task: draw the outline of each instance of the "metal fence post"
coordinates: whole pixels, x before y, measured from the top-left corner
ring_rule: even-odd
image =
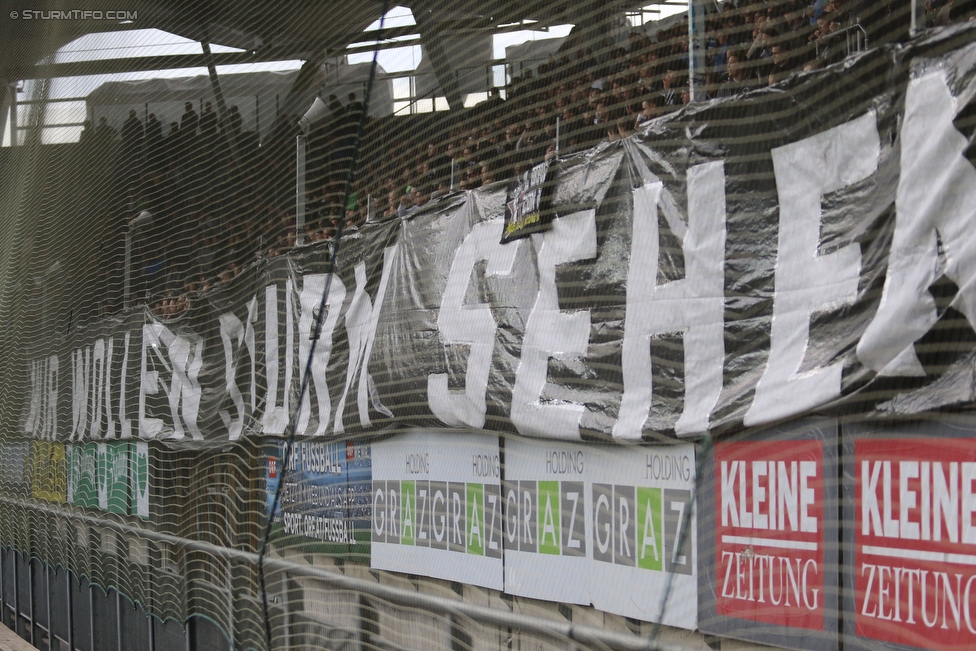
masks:
[[[46,597],[47,595],[46,604],[46,618],[48,645],[50,651],[53,647],[53,641],[54,637],[53,632],[52,612],[51,603],[51,569],[49,565],[45,563],[45,569]]]
[[[67,600],[67,611],[66,615],[67,619],[68,642],[69,648],[73,650],[75,648],[74,643],[73,615],[72,574],[71,570],[65,568],[65,576]]]
[[[295,243],[297,247],[304,244],[305,238],[305,196],[306,174],[306,137],[302,134],[298,134],[296,138],[296,235]]]
[[[688,0],[689,58],[689,90],[692,102],[704,101],[706,97],[706,86],[707,82],[705,60],[705,7],[701,0]]]

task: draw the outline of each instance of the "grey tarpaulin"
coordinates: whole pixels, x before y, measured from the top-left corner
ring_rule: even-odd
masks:
[[[785,84],[743,97],[704,103],[655,120],[638,136],[580,152],[556,163],[553,230],[506,244],[499,244],[506,195],[503,183],[442,198],[401,220],[370,224],[343,238],[306,403],[299,414],[299,434],[326,436],[407,426],[450,426],[565,438],[651,440],[761,424],[814,411],[901,414],[972,405],[976,392],[973,376],[976,258],[970,251],[976,179],[972,151],[976,56],[972,27],[960,26],[911,46],[873,50],[824,71],[796,75]],[[20,372],[30,374],[31,393],[21,396],[24,433],[65,440],[129,434],[202,445],[254,434],[284,435],[295,408],[313,320],[328,269],[330,247],[320,242],[274,259],[257,261],[229,283],[195,299],[187,313],[164,323],[142,308],[68,337],[52,338]]]

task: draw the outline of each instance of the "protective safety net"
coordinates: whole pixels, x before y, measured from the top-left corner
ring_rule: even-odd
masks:
[[[0,605],[3,623],[44,651],[264,649],[737,649],[760,645],[801,650],[961,651],[976,648],[976,417],[976,3],[966,0],[670,0],[664,3],[491,1],[299,3],[221,2],[15,3],[4,0],[0,20]]]

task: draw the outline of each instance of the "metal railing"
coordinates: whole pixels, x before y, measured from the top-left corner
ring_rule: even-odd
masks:
[[[420,610],[444,619],[445,630],[450,630],[468,620],[482,625],[517,630],[557,640],[569,640],[585,648],[607,648],[625,651],[689,651],[691,647],[671,642],[664,643],[640,636],[507,610],[488,607],[469,602],[406,589],[354,576],[323,567],[317,566],[270,554],[261,559],[257,553],[164,533],[111,518],[104,518],[86,514],[69,507],[0,495],[0,502],[5,508],[44,513],[52,517],[85,524],[98,529],[171,546],[184,552],[198,552],[214,558],[251,566],[256,570],[262,561],[266,572],[280,573],[280,580],[285,582],[297,578],[313,580],[332,590],[352,592],[397,607]],[[370,621],[363,621],[361,625],[369,629]],[[287,610],[282,603],[276,610]]]
[[[840,39],[843,35],[845,46],[845,56],[849,56],[854,53],[861,52],[869,48],[868,37],[868,33],[858,21],[853,24],[822,37],[815,42],[817,58],[821,56],[822,49],[825,43]]]

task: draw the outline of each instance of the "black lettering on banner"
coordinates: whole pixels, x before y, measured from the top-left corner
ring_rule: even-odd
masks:
[[[593,556],[594,560],[611,563],[613,562],[614,542],[614,509],[613,486],[609,484],[593,484],[593,537],[594,543]]]
[[[519,550],[520,530],[520,503],[519,481],[503,481],[502,486],[502,492],[504,511],[504,549],[514,551]]]
[[[415,545],[427,547],[431,546],[431,542],[430,483],[426,481],[415,481],[416,499],[416,528]]]
[[[584,495],[582,482],[562,482],[560,488],[562,536],[562,555],[567,556],[586,556],[585,529]]]
[[[431,547],[444,550],[448,549],[449,532],[448,487],[447,482],[432,482],[430,484],[430,513]]]
[[[382,543],[386,541],[386,519],[387,515],[386,496],[386,481],[373,481],[372,488],[373,493],[372,506],[372,533],[371,538],[372,542]]]
[[[692,575],[692,550],[690,529],[679,549],[679,540],[682,530],[690,527],[685,521],[686,513],[691,502],[691,492],[687,490],[663,489],[663,500],[665,535],[665,567],[668,572],[688,575]]]
[[[448,487],[448,525],[449,551],[466,553],[466,485],[462,482],[449,482]]]
[[[502,522],[503,516],[500,486],[496,484],[484,484],[484,491],[485,546],[484,551],[486,557],[501,558],[502,543]]]
[[[613,486],[614,499],[613,530],[614,554],[613,563],[631,566],[636,566],[636,532],[637,528],[635,487],[630,486]]]
[[[519,550],[527,552],[538,552],[538,526],[536,510],[537,506],[537,485],[535,481],[519,481],[519,487],[520,491],[519,524],[520,535],[519,540]]]
[[[386,542],[390,544],[399,544],[400,540],[400,526],[402,515],[402,510],[400,507],[400,481],[387,481],[387,493],[386,497],[387,511],[387,531]]]

